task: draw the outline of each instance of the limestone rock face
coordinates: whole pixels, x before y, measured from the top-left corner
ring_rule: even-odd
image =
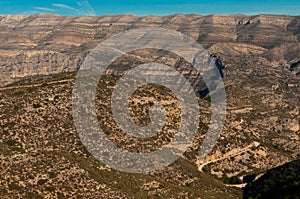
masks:
[[[114,15],[94,17],[87,16],[79,17],[51,15],[47,14],[39,14],[37,15],[5,15],[0,17],[0,67],[1,75],[0,86],[4,86],[17,80],[24,77],[42,74],[51,74],[66,71],[73,71],[78,68],[88,51],[96,46],[102,41],[114,34],[133,28],[149,26],[163,27],[173,29],[179,31],[188,35],[199,42],[205,47],[210,49],[211,53],[221,53],[231,52],[229,54],[233,55],[248,54],[261,55],[274,65],[281,63],[288,64],[296,63],[299,59],[299,37],[300,17],[273,15],[259,15],[255,16],[235,15],[211,15],[207,16],[195,15],[174,15],[162,17],[155,16],[139,17],[132,15]],[[294,74],[299,74],[299,69],[293,69]]]

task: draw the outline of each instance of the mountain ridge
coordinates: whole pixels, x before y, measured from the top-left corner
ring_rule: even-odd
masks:
[[[299,38],[300,16],[274,15],[256,15],[252,16],[242,15],[210,15],[206,16],[198,15],[173,15],[161,17],[157,16],[150,16],[140,17],[132,15],[80,16],[82,17],[66,16],[62,16],[50,14],[39,14],[37,15],[4,15],[0,17],[0,53],[0,70],[2,75],[0,83],[0,87],[19,80],[24,77],[28,76],[52,74],[67,71],[74,71],[79,67],[87,53],[108,37],[120,32],[134,28],[152,26],[172,29],[183,33],[198,41],[202,45],[207,48],[215,44],[227,43],[248,44],[268,49],[279,48],[283,44],[292,43],[295,47],[293,53],[299,58]],[[279,60],[286,64],[293,64],[289,61],[294,61],[295,56],[291,59]],[[283,55],[287,50],[290,55],[291,48],[281,50]],[[277,60],[271,65],[279,64]],[[219,50],[215,50],[211,53],[217,53]]]

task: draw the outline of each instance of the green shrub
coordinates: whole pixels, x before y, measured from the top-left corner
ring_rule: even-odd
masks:
[[[39,104],[33,104],[33,108],[40,108],[42,106]]]

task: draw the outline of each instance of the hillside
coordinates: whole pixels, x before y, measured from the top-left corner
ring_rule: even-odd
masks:
[[[236,198],[255,196],[263,189],[266,193],[278,188],[267,183],[277,182],[274,178],[289,163],[296,166],[300,155],[300,74],[300,47],[300,16],[259,15],[255,16],[235,15],[212,15],[208,16],[194,15],[183,15],[138,17],[133,15],[115,15],[96,17],[67,17],[41,14],[39,15],[10,15],[0,16],[0,166],[0,195],[9,198],[68,198],[72,197],[95,198]],[[206,48],[224,75],[224,80],[227,102],[227,112],[225,125],[213,150],[203,159],[199,160],[198,153],[209,125],[211,113],[209,96],[197,99],[200,106],[200,123],[193,143],[180,159],[166,168],[147,174],[129,174],[114,170],[97,161],[82,144],[74,124],[72,106],[72,92],[77,72],[87,54],[102,41],[114,34],[125,30],[145,26],[156,26],[177,30],[191,36]],[[108,138],[118,146],[129,151],[148,152],[168,143],[177,129],[180,110],[172,93],[162,87],[144,87],[137,91],[130,100],[130,110],[142,110],[141,114],[133,115],[133,119],[142,126],[150,120],[148,114],[155,98],[166,107],[168,115],[164,129],[151,139],[142,140],[125,134],[117,125],[113,118],[109,99],[116,82],[126,69],[145,63],[157,62],[177,69],[188,77],[193,78],[193,74],[185,60],[172,53],[151,49],[141,49],[123,56],[113,62],[107,73],[99,82],[95,101],[97,117]],[[288,175],[284,174],[279,182],[290,183]]]
[[[299,171],[300,165],[300,161],[299,159],[292,162],[288,163],[276,168],[270,170],[264,174],[261,178],[245,187],[244,192],[244,198],[294,198],[296,199],[300,197],[300,169]]]

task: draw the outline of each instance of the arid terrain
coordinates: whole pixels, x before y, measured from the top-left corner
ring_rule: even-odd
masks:
[[[98,17],[65,17],[54,15],[39,14],[41,15],[0,15],[0,140],[0,196],[6,198],[196,198],[259,198],[259,193],[265,191],[260,197],[271,197],[272,189],[278,189],[272,182],[278,182],[291,185],[282,189],[284,194],[296,192],[300,185],[299,174],[300,142],[300,20],[300,16],[262,15],[253,16],[239,15],[212,15],[208,16],[194,15],[182,15],[137,17],[133,15],[114,15]],[[114,170],[97,161],[85,148],[77,134],[73,119],[72,106],[72,91],[77,71],[88,53],[102,41],[119,32],[139,27],[154,27],[173,29],[188,35],[204,47],[222,70],[227,100],[227,112],[226,121],[221,135],[212,152],[203,159],[198,159],[198,151],[205,136],[210,120],[210,100],[209,95],[198,99],[201,115],[197,134],[191,146],[185,154],[173,164],[163,169],[147,174],[129,174]],[[192,76],[185,61],[171,53],[149,49],[143,49],[131,53],[116,60],[98,84],[96,106],[99,123],[111,141],[129,151],[145,152],[153,150],[169,142],[172,135],[165,132],[176,131],[179,112],[176,100],[169,91],[159,87],[146,87],[136,92],[131,98],[133,118],[136,122],[145,125],[149,119],[147,112],[153,100],[159,98],[169,114],[164,129],[154,139],[142,140],[125,135],[113,120],[109,99],[115,84],[124,70],[143,63],[155,62],[165,64],[177,69],[186,76]],[[281,177],[282,181],[275,181],[275,176],[287,167],[287,174]]]

